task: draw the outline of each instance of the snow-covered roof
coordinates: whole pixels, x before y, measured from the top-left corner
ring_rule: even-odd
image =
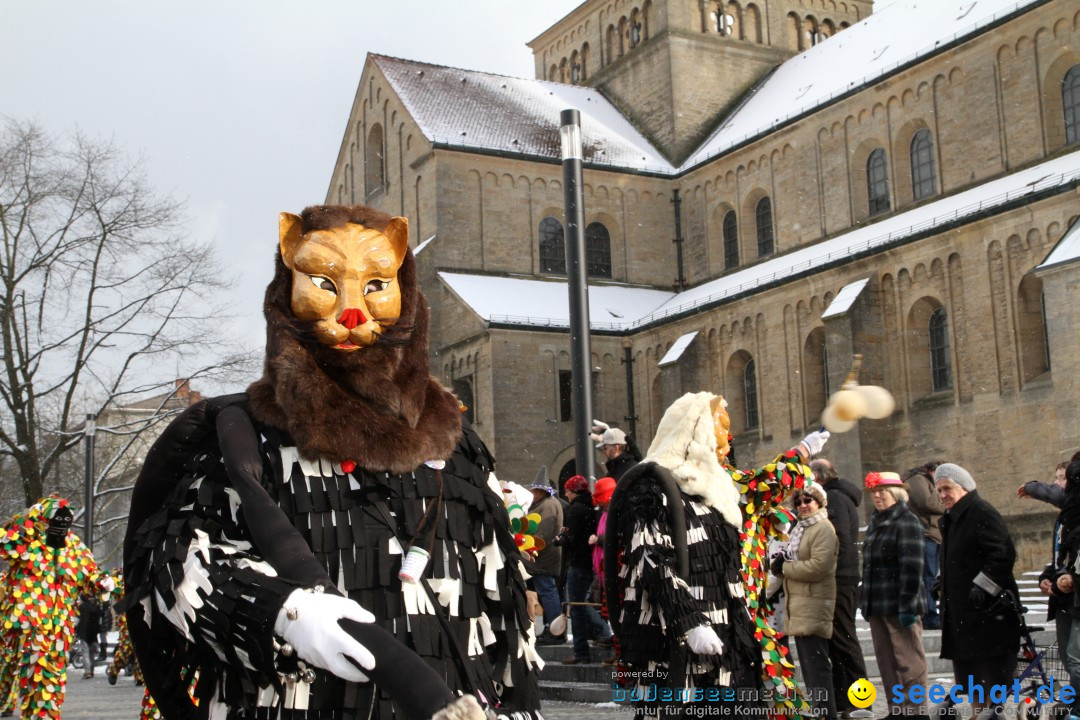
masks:
[[[1080,181],[1080,150],[941,199],[739,270],[679,293],[619,285],[595,285],[589,287],[591,327],[595,330],[629,331],[701,308],[793,276],[797,276],[953,223],[964,221],[1030,195]],[[569,311],[566,281],[508,277],[497,277],[441,272],[439,277],[480,317],[489,322],[530,327],[569,327]],[[1071,251],[1062,249],[1061,257],[1073,257],[1080,253],[1080,231],[1075,225],[1069,233]],[[1064,238],[1051,256],[1066,245]]]
[[[436,235],[432,235],[425,240],[416,247],[413,251],[414,256],[419,255],[436,237]]]
[[[909,237],[980,214],[1028,195],[1080,180],[1080,151],[1076,151],[942,199],[776,257],[679,293],[649,315],[637,321],[638,327],[756,289],[761,286],[841,261],[866,251],[900,242]]]
[[[537,327],[569,327],[569,302],[566,281],[464,274],[439,271],[438,275],[456,295],[481,318],[489,322]],[[673,296],[673,292],[630,286],[605,284],[588,286],[590,323],[593,330],[621,330],[647,315]]]
[[[845,285],[837,294],[826,310],[821,316],[822,320],[832,317],[841,315],[847,312],[862,291],[869,282],[869,278],[862,279]]]
[[[845,93],[866,85],[900,67],[932,53],[941,47],[974,34],[1003,17],[1041,0],[897,0],[868,17],[783,63],[732,116],[728,118],[700,148],[688,158],[680,170],[689,169],[792,118],[802,115]]]
[[[459,69],[372,54],[371,59],[382,72],[428,140],[448,146],[528,155],[560,160],[560,112],[574,107],[580,111],[584,159],[588,164],[670,175],[675,170],[616,108],[595,89]]]
[[[675,341],[661,360],[659,361],[658,366],[662,367],[677,362],[690,344],[696,337],[700,331],[695,331],[682,335]]]
[[[563,109],[576,108],[581,112],[584,158],[587,165],[668,175],[680,174],[738,145],[882,77],[949,44],[974,35],[992,23],[1041,0],[897,0],[863,20],[781,64],[715,132],[677,169],[596,89],[454,68],[374,54],[369,58],[380,69],[429,142],[467,150],[496,151],[559,160],[559,115]]]
[[[1070,227],[1037,269],[1041,269],[1076,260],[1080,257],[1080,220],[1076,220]]]

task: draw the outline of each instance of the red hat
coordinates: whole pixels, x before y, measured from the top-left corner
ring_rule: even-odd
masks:
[[[589,488],[587,479],[581,475],[574,475],[566,481],[564,488],[567,491],[578,493],[587,492]]]
[[[898,473],[886,471],[880,472],[875,471],[868,474],[865,479],[865,489],[872,490],[878,487],[885,487],[889,486],[900,487],[906,487]]]
[[[596,505],[602,505],[609,502],[616,485],[615,479],[611,477],[602,477],[596,481],[593,492],[593,500]]]

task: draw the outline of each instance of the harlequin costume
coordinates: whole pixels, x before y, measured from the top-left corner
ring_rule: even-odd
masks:
[[[106,675],[110,685],[115,685],[119,676],[128,665],[132,665],[134,682],[138,686],[144,686],[144,681],[141,669],[134,652],[128,629],[126,614],[117,612],[118,638],[112,662],[106,667]],[[148,690],[144,687],[140,716],[140,720],[157,720],[162,716]],[[120,601],[124,595],[124,586],[122,578],[118,578],[116,586],[110,596],[109,601]]]
[[[610,615],[616,622],[625,674],[637,679],[637,689],[628,696],[655,713],[655,705],[667,705],[664,712],[678,714],[687,702],[724,703],[792,715],[809,712],[794,680],[793,667],[770,624],[764,600],[768,539],[786,532],[791,515],[779,505],[811,476],[795,449],[757,470],[740,471],[726,465],[729,420],[722,399],[709,393],[690,393],[677,400],[664,414],[646,458],[622,477],[613,495],[609,511],[605,560]],[[706,642],[694,643],[695,634]]]
[[[112,586],[111,578],[100,573],[91,553],[77,536],[69,530],[73,517],[66,499],[53,495],[41,500],[26,512],[17,514],[4,525],[0,541],[0,551],[9,565],[3,580],[5,591],[0,615],[3,619],[3,665],[0,669],[0,681],[4,694],[2,711],[11,713],[17,706],[23,718],[59,718],[65,694],[67,660],[74,634],[78,598],[83,594],[107,592]]]
[[[309,207],[300,217],[283,214],[277,269],[264,303],[268,326],[266,374],[243,394],[196,403],[172,423],[152,449],[134,491],[125,558],[128,625],[147,685],[166,718],[290,718],[484,717],[476,699],[500,716],[539,717],[537,668],[519,556],[487,449],[462,417],[457,400],[427,373],[427,304],[417,286],[405,220],[359,207]],[[313,638],[291,631],[303,622],[320,622],[309,609],[317,605],[343,609],[340,621],[324,620]],[[326,659],[321,638],[349,649]],[[198,676],[193,703],[185,680]],[[414,561],[426,552],[431,559],[425,566]],[[357,670],[371,682],[352,681]]]

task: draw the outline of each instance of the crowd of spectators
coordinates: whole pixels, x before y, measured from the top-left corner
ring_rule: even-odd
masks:
[[[1011,682],[1020,641],[1015,547],[1000,512],[979,495],[975,478],[959,464],[931,460],[902,474],[879,470],[866,475],[862,488],[838,476],[832,461],[820,456],[809,464],[815,480],[792,498],[791,509],[796,518],[787,540],[770,548],[768,597],[786,637],[793,638],[800,674],[819,715],[840,718],[871,716],[851,703],[847,689],[868,673],[856,630],[857,614],[867,621],[882,688],[928,686],[924,631],[941,630],[940,656],[952,661],[956,683],[967,686],[969,676],[984,687]],[[591,663],[590,643],[615,647],[615,654],[603,662],[618,662],[618,642],[608,627],[603,584],[603,558],[607,504],[620,477],[642,457],[633,442],[622,430],[601,424],[594,428],[607,473],[591,491],[584,476],[567,479],[561,506],[548,487],[534,487],[534,510],[542,515],[541,534],[551,538],[546,562],[538,561],[533,581],[545,610],[540,644],[565,643],[565,635],[551,631],[563,597],[571,619],[574,651],[563,664]],[[1017,496],[1042,501],[1059,508],[1047,564],[1040,578],[1040,589],[1048,597],[1049,617],[1055,621],[1058,646],[1071,683],[1080,686],[1080,603],[1072,587],[1080,570],[1080,455],[1058,465],[1053,483],[1028,482],[1018,487]],[[935,707],[916,694],[887,692],[890,714],[937,716],[955,710],[949,701]],[[1001,713],[1003,708],[985,696],[969,698],[972,717],[985,720]],[[1080,720],[1080,703],[1070,708],[1072,720]],[[559,587],[561,553],[566,585]]]

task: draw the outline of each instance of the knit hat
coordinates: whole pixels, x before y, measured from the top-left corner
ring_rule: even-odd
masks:
[[[595,505],[602,505],[609,502],[612,494],[615,488],[616,482],[613,477],[602,477],[596,481],[593,492],[593,500]]]
[[[970,473],[963,468],[955,464],[949,463],[944,463],[936,469],[934,474],[935,480],[947,479],[969,492],[976,490],[976,484]]]
[[[589,488],[587,479],[583,476],[579,475],[574,475],[566,481],[564,488],[567,491],[578,493],[587,492]]]
[[[867,475],[864,482],[866,490],[872,490],[878,487],[906,487],[899,474],[894,472],[886,471],[880,472],[872,472]]]
[[[819,506],[823,508],[827,506],[827,495],[824,489],[820,484],[811,481],[806,483],[801,492],[812,497],[817,501]]]

